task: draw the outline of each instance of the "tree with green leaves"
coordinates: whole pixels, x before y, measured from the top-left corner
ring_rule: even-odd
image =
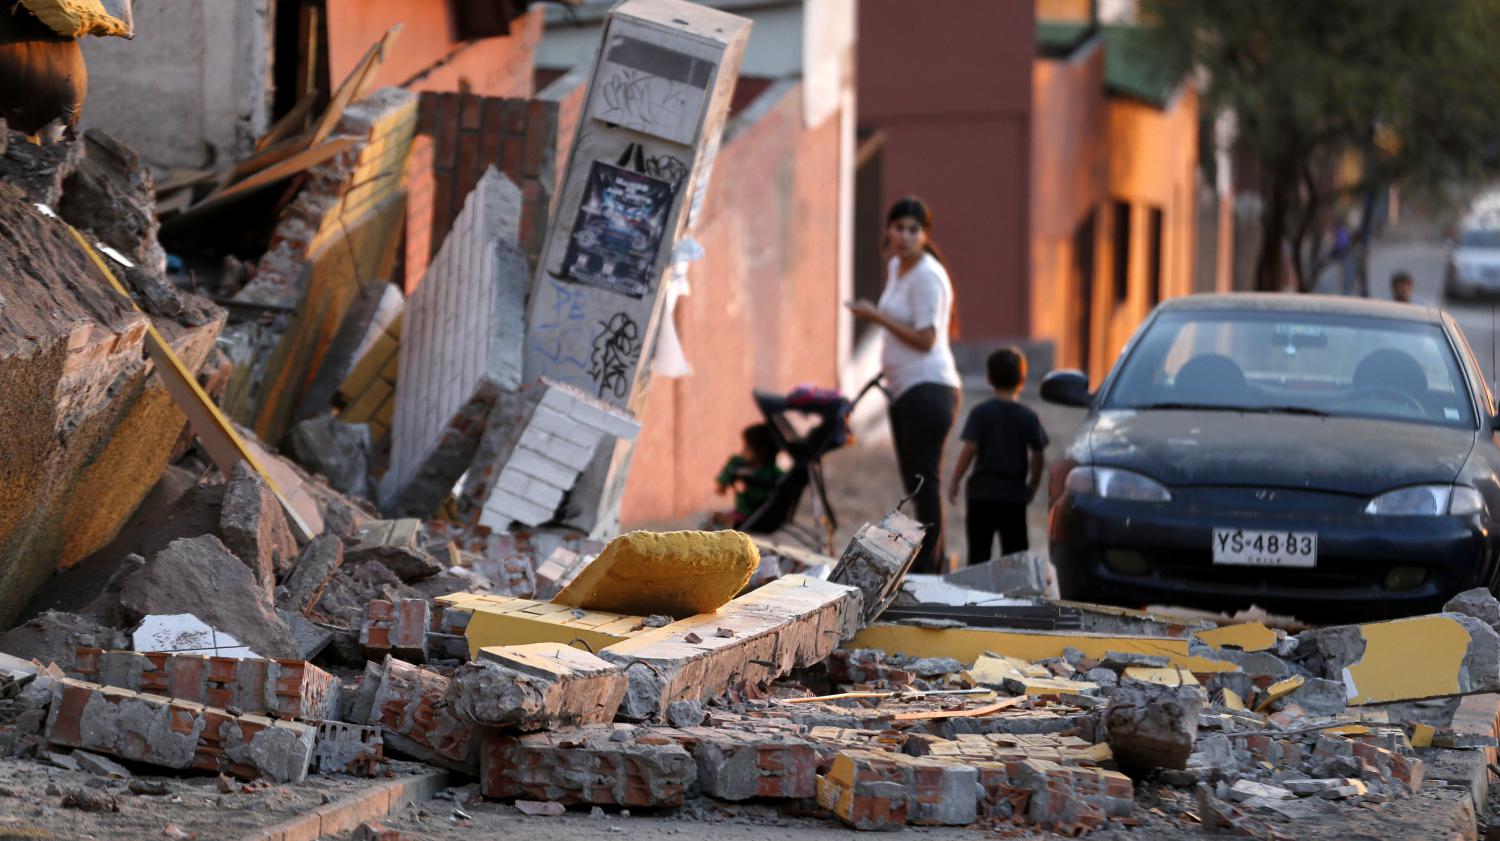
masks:
[[[1300,289],[1309,290],[1331,258],[1329,219],[1342,207],[1358,209],[1357,237],[1369,231],[1373,195],[1393,185],[1436,193],[1453,184],[1478,184],[1493,175],[1500,158],[1500,1],[1483,0],[1143,0],[1143,18],[1154,22],[1159,57],[1175,73],[1197,68],[1205,82],[1206,114],[1226,110],[1234,116],[1236,149],[1258,165],[1263,239],[1256,265],[1256,288],[1266,290],[1283,289],[1288,264]]]

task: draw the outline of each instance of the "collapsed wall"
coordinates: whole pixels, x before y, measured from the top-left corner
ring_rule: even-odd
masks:
[[[0,183],[0,395],[4,395],[5,411],[0,413],[0,582],[0,626],[13,624],[23,606],[55,568],[71,566],[112,539],[161,474],[186,421],[143,353],[148,318],[115,292],[60,220],[48,217],[17,188]],[[195,296],[181,295],[182,308],[175,319],[157,318],[155,324],[190,370],[196,370],[209,353],[226,317],[222,311]]]

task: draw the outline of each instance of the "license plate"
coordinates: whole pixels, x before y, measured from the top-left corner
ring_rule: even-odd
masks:
[[[1313,568],[1316,564],[1317,534],[1305,532],[1278,532],[1225,528],[1215,528],[1213,534],[1213,564],[1218,565],[1230,565]]]

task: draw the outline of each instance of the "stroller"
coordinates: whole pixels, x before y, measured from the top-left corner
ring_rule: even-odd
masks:
[[[779,450],[789,454],[793,462],[791,469],[784,473],[773,487],[767,501],[745,519],[737,528],[747,533],[764,535],[784,531],[806,547],[830,556],[834,554],[833,540],[838,520],[828,500],[822,469],[822,456],[848,445],[853,437],[847,424],[854,406],[872,389],[884,389],[878,376],[864,386],[852,402],[834,390],[802,387],[784,396],[757,392],[753,396]],[[794,517],[803,495],[810,484],[813,490],[811,525],[795,523]],[[800,433],[789,415],[801,415],[804,420]]]

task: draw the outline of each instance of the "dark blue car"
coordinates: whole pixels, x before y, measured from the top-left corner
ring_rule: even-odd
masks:
[[[1499,541],[1492,512],[1500,511],[1500,455],[1494,399],[1458,326],[1440,311],[1410,305],[1305,295],[1220,295],[1177,298],[1158,307],[1133,337],[1096,394],[1079,371],[1054,371],[1040,389],[1048,401],[1090,408],[1087,418],[1052,477],[1049,542],[1063,598],[1132,606],[1168,604],[1234,611],[1251,605],[1318,619],[1400,616],[1437,610],[1453,593],[1480,586],[1496,589]]]

